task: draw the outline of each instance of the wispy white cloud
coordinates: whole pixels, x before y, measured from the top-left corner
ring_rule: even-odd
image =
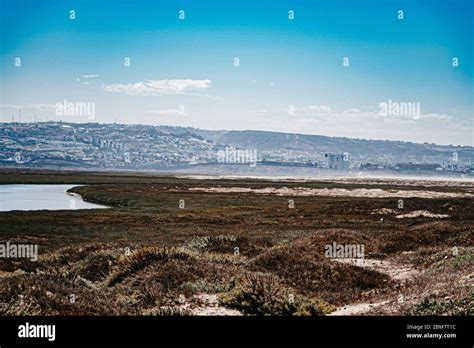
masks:
[[[167,116],[170,115],[182,115],[186,116],[187,115],[184,111],[183,109],[165,109],[163,110],[150,110],[146,112],[150,113]]]
[[[103,90],[107,92],[123,94],[133,96],[148,96],[171,95],[186,94],[199,92],[203,92],[211,87],[211,80],[206,79],[204,80],[180,79],[166,79],[164,80],[148,80],[143,82],[139,82],[131,84],[111,84],[103,86]]]
[[[345,114],[360,114],[361,112],[361,110],[356,108],[350,108],[352,109],[348,109],[342,112]]]
[[[419,118],[425,120],[451,120],[454,118],[451,116],[446,114],[442,114],[430,113],[431,114],[420,115]]]
[[[307,119],[323,120],[327,118],[332,120],[336,117],[341,121],[349,117],[353,120],[368,121],[368,120],[391,121],[409,122],[414,121],[430,121],[453,120],[452,116],[446,114],[430,113],[425,114],[421,113],[403,114],[405,113],[383,115],[380,106],[371,106],[360,108],[353,108],[347,109],[341,112],[334,109],[329,106],[321,105],[311,105],[307,106],[294,108],[294,116],[303,116]]]
[[[311,105],[309,106],[308,106],[304,109],[311,111],[311,112],[322,113],[330,113],[333,111],[331,107],[330,106],[322,105]]]
[[[297,133],[318,134],[333,136],[344,136],[356,138],[386,139],[397,140],[408,140],[420,142],[449,143],[458,143],[470,144],[472,136],[472,125],[464,122],[462,118],[455,117],[449,113],[430,113],[421,109],[419,113],[386,115],[381,112],[380,106],[360,106],[356,108],[349,108],[338,110],[326,105],[308,105],[304,106],[292,105],[291,112],[286,109],[284,114],[276,114],[262,120],[255,117],[252,121],[253,128]]]
[[[93,74],[87,74],[85,75],[80,76],[82,77],[77,77],[76,80],[77,82],[81,82],[81,78],[84,79],[92,79],[97,78],[101,75]],[[87,85],[91,84],[90,83],[86,81],[87,82],[83,82],[82,84]]]
[[[16,104],[0,104],[0,108],[11,109],[29,109],[46,110],[53,109],[55,108],[55,104],[42,104],[38,103],[40,104],[22,104],[24,105]]]

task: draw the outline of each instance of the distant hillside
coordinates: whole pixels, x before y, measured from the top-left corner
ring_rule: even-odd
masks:
[[[179,127],[158,127],[161,131],[172,134],[193,133],[220,144],[225,144],[239,147],[256,149],[260,151],[297,151],[321,153],[341,153],[348,152],[352,157],[374,161],[382,159],[397,161],[409,160],[420,161],[426,160],[430,162],[449,161],[453,158],[453,153],[456,152],[459,159],[463,161],[474,161],[474,148],[467,146],[447,146],[432,144],[422,144],[409,142],[381,140],[354,139],[342,137],[333,137],[317,135],[308,135],[261,131],[212,131]]]
[[[444,146],[432,144],[417,144],[408,142],[352,139],[347,138],[259,131],[214,131],[183,127],[89,123],[81,124],[58,122],[43,122],[41,123],[2,123],[0,129],[0,166],[69,167],[129,169],[158,169],[197,165],[228,164],[236,163],[237,154],[222,160],[222,153],[229,153],[226,147],[236,147],[242,153],[255,153],[256,161],[265,165],[334,168],[334,158],[344,158],[344,168],[337,169],[438,171],[468,173],[473,172],[474,147]],[[335,155],[325,157],[329,153]]]

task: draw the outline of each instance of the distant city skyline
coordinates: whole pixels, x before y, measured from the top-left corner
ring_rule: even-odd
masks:
[[[169,125],[215,130],[259,130],[356,138],[422,142],[473,146],[474,45],[473,2],[468,0],[375,1],[371,0],[349,1],[245,1],[231,2],[204,0],[180,1],[66,1],[0,0],[0,122],[19,121],[19,108],[22,114],[22,121],[54,121]]]

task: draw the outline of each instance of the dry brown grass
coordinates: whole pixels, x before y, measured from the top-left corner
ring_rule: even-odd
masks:
[[[324,301],[308,299],[304,296],[297,294],[291,288],[285,287],[279,278],[271,274],[261,273],[256,272],[254,273],[247,273],[243,276],[240,284],[232,291],[221,296],[222,303],[231,308],[237,309],[247,314],[256,315],[272,315],[276,316],[289,315],[301,315],[305,316],[324,315],[324,310],[331,310],[330,306],[324,303]]]
[[[270,250],[256,257],[249,265],[250,270],[273,273],[279,276],[286,284],[295,288],[304,293],[318,296],[327,301],[334,304],[346,303],[360,299],[365,291],[390,287],[390,279],[385,275],[378,272],[354,266],[334,262],[324,256],[324,245],[330,243],[334,240],[338,243],[353,242],[357,241],[357,237],[349,231],[339,231],[342,237],[338,239],[338,231],[324,231],[297,240],[291,243]],[[368,238],[362,236],[358,241],[369,242]]]

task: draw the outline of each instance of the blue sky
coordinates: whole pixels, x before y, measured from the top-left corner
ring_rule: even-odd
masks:
[[[473,0],[427,1],[364,0],[220,1],[193,0],[189,1],[66,1],[0,0],[0,64],[1,80],[0,121],[9,121],[21,111],[23,121],[60,119],[73,122],[89,122],[84,115],[56,115],[56,102],[95,103],[94,121],[191,126],[209,129],[253,129],[362,138],[473,145],[474,47]],[[380,115],[380,103],[419,103],[420,113]],[[21,58],[21,67],[15,66],[15,58]],[[185,11],[184,21],[179,18],[179,10]],[[459,65],[453,68],[452,59],[458,58]],[[75,10],[76,19],[70,19],[70,10]],[[287,13],[294,10],[294,19],[290,20]],[[124,66],[125,57],[130,58],[130,66]],[[343,66],[344,57],[349,58],[349,66]],[[403,10],[403,19],[399,19],[399,10]]]

